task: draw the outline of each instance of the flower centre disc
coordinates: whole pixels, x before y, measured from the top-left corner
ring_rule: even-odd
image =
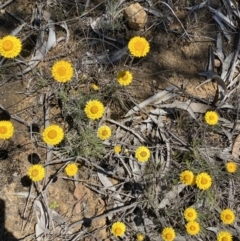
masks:
[[[61,76],[65,76],[67,72],[67,69],[64,67],[62,66],[58,68],[57,71],[58,75]]]
[[[191,231],[195,231],[196,229],[196,227],[195,226],[191,226],[190,229]]]
[[[107,130],[103,130],[102,133],[103,136],[105,136],[109,133],[108,132]]]
[[[184,179],[185,181],[189,181],[191,179],[190,175],[185,175]]]
[[[34,171],[33,169],[31,173],[32,175],[34,177],[38,176],[39,172],[38,170],[34,169]]]
[[[201,184],[204,184],[202,185],[207,184],[207,182],[208,182],[206,178],[202,178],[201,180]]]
[[[143,41],[139,41],[135,43],[134,46],[135,50],[140,51],[142,51],[144,48],[144,44],[141,42]]]
[[[166,238],[168,239],[172,239],[172,234],[168,233],[167,235],[166,233]]]
[[[189,217],[193,217],[193,213],[189,213],[188,215]]]
[[[97,114],[99,110],[100,109],[96,106],[92,106],[90,109],[91,113],[93,114]]]
[[[141,157],[146,157],[147,155],[146,151],[143,151],[140,153]]]
[[[228,241],[230,240],[226,237],[224,237],[223,236],[222,241]]]
[[[224,217],[228,220],[231,220],[232,218],[233,217],[229,214],[228,214]]]
[[[50,139],[53,139],[57,137],[57,131],[55,130],[50,130],[47,135]]]
[[[14,46],[11,40],[6,40],[3,42],[3,46],[2,46],[5,51],[9,51],[13,49]]]
[[[7,127],[3,126],[0,126],[0,134],[6,134],[7,132]]]
[[[128,78],[128,76],[125,72],[122,77],[122,79],[126,81]]]
[[[115,231],[116,234],[118,235],[122,233],[122,229],[120,228],[116,228]]]
[[[214,120],[215,118],[215,116],[211,115],[209,117],[210,120]]]

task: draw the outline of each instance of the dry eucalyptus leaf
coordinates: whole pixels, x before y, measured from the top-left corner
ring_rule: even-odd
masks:
[[[232,152],[232,156],[237,159],[239,159],[240,147],[240,136],[239,134],[235,140],[234,144],[233,145]]]

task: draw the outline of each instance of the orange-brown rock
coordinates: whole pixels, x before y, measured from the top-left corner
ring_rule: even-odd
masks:
[[[136,4],[131,4],[130,6],[125,9],[124,13],[124,17],[127,19],[129,27],[133,29],[134,30],[139,30],[142,28],[143,28],[147,21],[147,15],[143,8],[142,7],[139,3],[134,3]]]

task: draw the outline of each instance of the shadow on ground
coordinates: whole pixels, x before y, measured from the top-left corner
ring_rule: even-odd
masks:
[[[13,236],[11,232],[10,232],[6,229],[5,228],[5,203],[3,199],[0,199],[0,240],[3,241],[18,241],[18,239]],[[12,228],[14,228],[13,226]]]

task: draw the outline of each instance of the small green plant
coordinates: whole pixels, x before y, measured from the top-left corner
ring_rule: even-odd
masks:
[[[60,207],[60,205],[55,201],[53,202],[49,205],[49,207],[50,209],[54,209]]]

